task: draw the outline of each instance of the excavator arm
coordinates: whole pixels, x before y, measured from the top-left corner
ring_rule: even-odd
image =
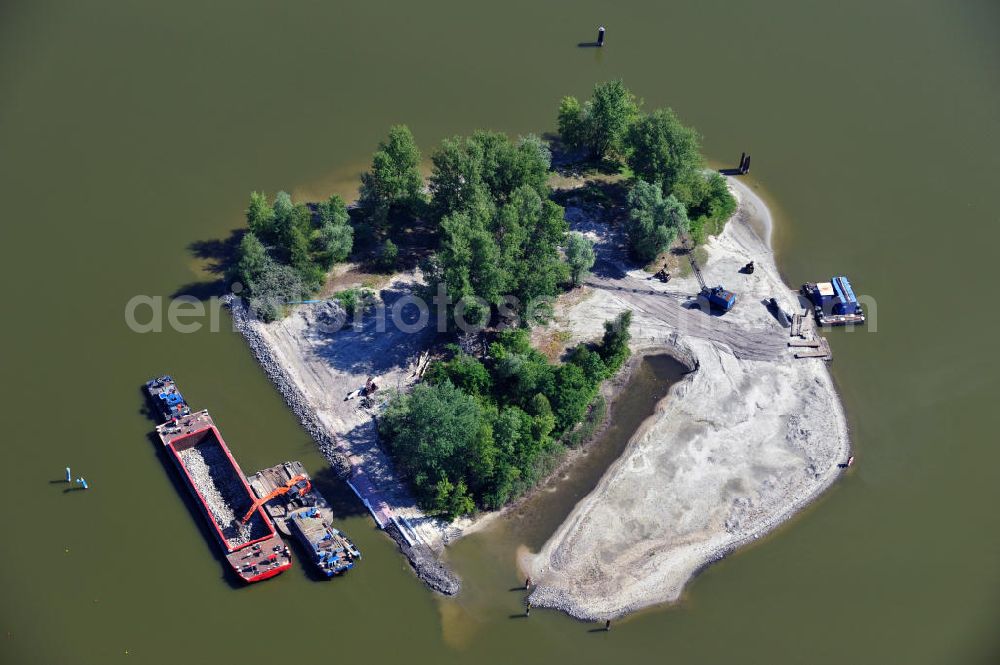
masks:
[[[267,495],[256,500],[244,516],[241,522],[245,524],[258,509],[272,499],[290,492],[294,490],[299,495],[305,494],[311,490],[311,483],[307,475],[301,474],[290,479],[283,485],[278,487]]]

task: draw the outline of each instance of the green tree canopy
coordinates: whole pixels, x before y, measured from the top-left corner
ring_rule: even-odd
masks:
[[[634,185],[628,195],[627,204],[629,215],[626,225],[626,232],[631,253],[640,261],[649,262],[671,245],[678,235],[687,232],[689,224],[685,208],[673,195],[664,198],[662,191],[658,186],[639,180]]]
[[[270,260],[264,246],[253,231],[249,231],[242,237],[238,252],[238,258],[235,277],[239,280],[244,288],[252,291],[256,282]]]
[[[432,157],[433,167],[430,184],[434,214],[439,216],[440,236],[438,258],[441,275],[454,301],[473,295],[496,307],[508,293],[516,296],[524,306],[535,298],[554,295],[568,272],[557,251],[567,230],[562,208],[550,200],[546,181],[550,160],[548,149],[537,137],[527,136],[514,143],[502,133],[478,131],[468,138],[448,138]],[[477,310],[476,316],[466,317],[471,321],[488,313]]]
[[[553,438],[569,434],[596,400],[600,383],[628,357],[630,311],[607,323],[605,337],[599,346],[581,345],[572,350],[566,363],[553,364],[530,344],[529,333],[524,327],[499,331],[485,359],[474,358],[454,345],[449,346],[450,359],[435,362],[427,369],[423,382],[409,395],[394,395],[380,421],[380,431],[399,468],[407,474],[420,504],[426,509],[454,517],[479,507],[498,508],[533,485],[563,445]]]
[[[496,456],[491,424],[487,412],[475,398],[462,392],[448,381],[436,384],[420,384],[408,395],[401,395],[391,401],[379,422],[380,432],[388,443],[400,470],[409,476],[418,500],[425,508],[455,517],[474,508],[469,492],[468,477],[479,478],[490,476]]]
[[[362,175],[359,202],[371,222],[380,227],[385,225],[392,210],[401,210],[414,215],[423,201],[423,181],[419,169],[421,155],[411,132],[406,125],[396,125],[391,128],[387,139],[381,142],[373,156],[371,168]]]
[[[316,206],[316,214],[305,204],[295,204],[287,192],[278,192],[272,205],[261,192],[253,192],[247,211],[249,230],[238,247],[234,269],[235,277],[245,285],[257,311],[270,320],[280,316],[286,303],[318,288],[324,281],[326,272],[335,262],[344,260],[352,250],[353,234],[345,204],[338,195]]]
[[[305,291],[299,274],[289,266],[266,258],[256,274],[252,276],[249,303],[251,311],[268,323],[281,317],[288,302],[300,299]]]
[[[396,266],[399,254],[399,250],[395,243],[390,239],[386,239],[379,248],[376,261],[379,269],[384,272],[392,272]]]
[[[628,154],[627,163],[635,175],[642,180],[659,185],[665,195],[672,193],[679,184],[685,186],[699,176],[704,161],[700,153],[699,138],[695,131],[681,123],[670,108],[657,110],[636,120],[631,126],[627,134]],[[692,201],[686,195],[686,189],[676,193],[683,203],[688,204]]]
[[[626,149],[625,138],[629,128],[639,115],[639,103],[635,96],[626,88],[620,79],[595,85],[591,98],[583,106],[574,97],[564,97],[560,104],[558,116],[558,125],[562,141],[572,149],[585,149],[594,160],[623,156]]]
[[[567,96],[562,98],[558,111],[557,124],[560,137],[564,145],[575,150],[585,149],[587,145],[587,125],[584,108],[574,96]]]
[[[328,271],[336,263],[343,261],[350,255],[354,245],[354,230],[350,224],[350,217],[347,213],[347,206],[341,197],[334,193],[326,202],[319,204],[319,227],[314,234],[313,241],[316,263]]]
[[[570,273],[571,282],[575,285],[580,284],[596,261],[596,256],[593,242],[581,233],[573,232],[567,235],[566,258]]]
[[[498,208],[505,204],[517,189],[528,186],[544,197],[548,196],[547,180],[551,157],[547,147],[537,137],[530,135],[513,142],[503,133],[478,130],[468,138],[454,137],[443,141],[440,147],[432,156],[433,169],[430,179],[431,205],[434,216],[439,220],[455,212],[481,205],[484,198]]]
[[[604,324],[605,330],[600,349],[600,354],[610,372],[614,372],[618,370],[629,356],[630,352],[628,345],[631,338],[630,327],[632,320],[632,310],[626,310],[618,315],[614,321],[609,321]]]
[[[260,237],[269,238],[273,232],[274,212],[267,198],[266,194],[257,191],[251,193],[249,206],[246,212],[247,223],[250,231]]]
[[[729,190],[725,180],[719,173],[714,172],[708,173],[702,172],[687,185],[687,197],[694,202],[688,208],[688,214],[691,220],[690,227],[690,235],[696,243],[702,243],[708,234],[720,233],[724,224],[736,210],[737,202]]]

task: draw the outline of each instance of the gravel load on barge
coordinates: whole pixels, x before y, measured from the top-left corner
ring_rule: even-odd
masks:
[[[290,551],[277,533],[268,515],[259,507],[248,514],[255,501],[244,475],[225,443],[213,420],[206,410],[194,412],[186,405],[171,377],[165,376],[147,382],[146,391],[165,422],[156,428],[158,435],[193,496],[197,507],[210,526],[228,563],[238,577],[247,582],[254,582],[273,577],[291,566]]]

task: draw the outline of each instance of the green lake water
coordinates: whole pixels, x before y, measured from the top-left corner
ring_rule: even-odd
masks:
[[[445,663],[573,662],[782,663],[993,663],[1000,659],[1000,504],[995,282],[1000,222],[995,198],[1000,167],[1000,6],[994,0],[845,2],[523,2],[66,2],[8,0],[0,4],[0,270],[6,301],[0,327],[0,437],[6,528],[0,542],[0,663],[323,661]],[[192,245],[225,237],[240,224],[249,191],[286,189],[305,199],[350,192],[376,144],[391,123],[408,122],[426,154],[445,136],[484,127],[515,133],[552,131],[558,99],[619,76],[652,108],[668,104],[704,134],[704,151],[717,165],[732,165],[743,150],[754,156],[749,182],[774,206],[779,263],[790,285],[843,273],[877,302],[877,333],[834,331],[832,368],[849,416],[858,464],[831,492],[778,532],[701,573],[676,606],[644,612],[603,633],[552,611],[522,619],[515,554],[544,536],[512,520],[457,545],[449,556],[466,581],[467,595],[443,600],[429,593],[341,486],[327,485],[365,559],[345,578],[319,584],[299,565],[268,583],[234,589],[151,441],[139,384],[154,374],[171,371],[195,408],[210,408],[245,471],[296,457],[317,473],[323,462],[236,333],[134,333],[124,324],[125,303],[134,296],[195,292],[210,277]],[[66,464],[90,481],[90,491],[67,492],[60,481]],[[602,23],[608,28],[606,49],[580,49]]]

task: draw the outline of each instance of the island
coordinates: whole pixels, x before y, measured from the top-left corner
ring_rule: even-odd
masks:
[[[446,139],[431,157],[430,178],[424,178],[422,156],[408,127],[394,126],[361,177],[358,202],[294,203],[289,195],[253,193],[230,278],[239,284],[229,302],[235,325],[324,454],[430,587],[444,594],[458,593],[461,581],[440,561],[443,547],[480,527],[540,484],[572,448],[584,447],[608,416],[609,382],[646,354],[671,354],[690,370],[631,439],[623,454],[538,553],[525,556],[520,565],[534,582],[529,601],[585,619],[611,619],[647,606],[674,601],[697,570],[778,526],[833,483],[850,451],[846,420],[822,354],[797,352],[816,336],[797,294],[781,281],[769,243],[771,214],[749,187],[705,167],[697,134],[666,108],[647,113],[620,80],[597,85],[589,101],[563,98],[558,111],[558,136],[512,139],[494,131]],[[794,329],[785,328],[789,311],[797,318]]]

